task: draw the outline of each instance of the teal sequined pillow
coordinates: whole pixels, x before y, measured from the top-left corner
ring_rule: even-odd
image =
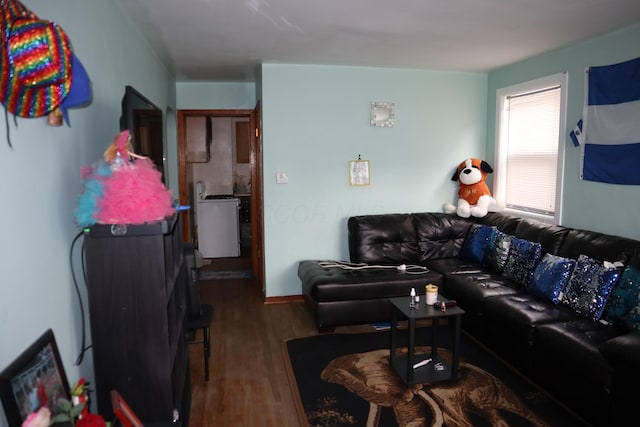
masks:
[[[619,323],[628,312],[639,305],[640,287],[640,268],[632,266],[627,266],[621,275],[620,280],[610,298],[605,314],[604,319],[611,323]]]
[[[485,251],[483,263],[490,269],[498,273],[502,272],[507,260],[511,243],[512,236],[496,229],[492,236]]]
[[[614,264],[606,263],[606,265],[585,255],[580,255],[572,274],[563,297],[563,301],[577,313],[595,320],[599,320],[602,316],[606,304],[609,297],[621,274],[621,266]]]
[[[557,305],[561,300],[563,292],[570,278],[575,265],[577,261],[546,253],[543,258],[536,268],[527,289],[529,293],[538,297],[552,302]]]
[[[479,263],[483,262],[485,250],[493,234],[497,230],[496,227],[476,224],[473,224],[470,229],[468,234],[462,246],[459,256],[465,259]]]
[[[541,254],[542,248],[540,243],[530,241],[512,236],[508,257],[503,270],[503,276],[513,280],[523,286],[527,286],[530,281],[536,267],[541,258]]]
[[[622,321],[623,323],[632,329],[637,330],[635,331],[640,331],[640,303],[632,308],[627,314],[623,316]]]

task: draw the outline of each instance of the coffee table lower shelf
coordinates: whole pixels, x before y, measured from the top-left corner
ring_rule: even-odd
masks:
[[[428,383],[434,383],[444,381],[450,381],[460,378],[460,372],[452,373],[452,368],[443,357],[437,356],[428,364],[414,369],[412,376],[409,376],[407,370],[408,364],[406,355],[395,356],[395,359],[391,362],[394,369],[402,379],[412,378],[409,384]],[[424,359],[417,357],[415,363],[417,363]]]

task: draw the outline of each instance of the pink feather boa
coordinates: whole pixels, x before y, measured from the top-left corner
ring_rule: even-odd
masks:
[[[161,180],[161,175],[150,159],[144,158],[132,162],[128,162],[116,169],[113,174],[106,178],[103,185],[104,196],[98,200],[96,220],[100,223],[113,224],[139,224],[161,220],[173,214],[175,210],[172,206],[172,194],[164,185]]]

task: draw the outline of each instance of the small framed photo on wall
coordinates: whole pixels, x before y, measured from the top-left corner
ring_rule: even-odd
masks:
[[[359,159],[355,160],[349,161],[349,181],[351,186],[363,186],[370,185],[370,164],[368,160],[363,160]]]

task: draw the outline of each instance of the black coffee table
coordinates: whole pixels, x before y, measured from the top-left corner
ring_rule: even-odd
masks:
[[[390,354],[389,362],[406,384],[431,383],[456,379],[459,377],[458,366],[462,315],[464,314],[464,310],[457,306],[449,307],[444,311],[431,305],[427,305],[424,301],[424,297],[414,308],[410,306],[411,296],[388,299],[392,307]],[[432,326],[431,354],[415,356],[416,320],[431,320]],[[439,319],[447,318],[452,324],[452,354],[451,363],[446,362],[438,353],[438,327]],[[399,317],[408,320],[408,342],[406,355],[397,355],[397,329]],[[414,368],[415,364],[430,358],[430,362],[423,366]]]

